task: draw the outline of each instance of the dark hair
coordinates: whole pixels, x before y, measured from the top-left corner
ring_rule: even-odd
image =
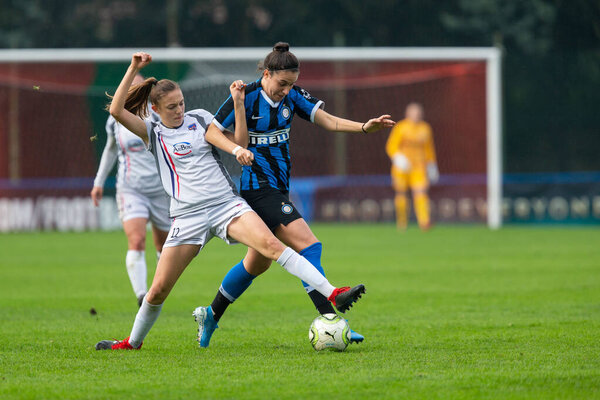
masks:
[[[298,72],[300,63],[295,55],[289,51],[289,44],[284,42],[277,42],[274,46],[272,51],[267,55],[263,61],[259,63],[259,70],[279,71],[286,70],[294,72]]]
[[[179,89],[179,85],[174,81],[167,79],[163,79],[159,81],[156,78],[152,77],[139,84],[131,86],[128,91],[125,107],[130,112],[143,118],[149,115],[148,106],[148,98],[152,104],[157,104],[164,95],[174,90]],[[111,102],[106,105],[106,110],[109,110]],[[107,94],[112,100],[113,96]]]

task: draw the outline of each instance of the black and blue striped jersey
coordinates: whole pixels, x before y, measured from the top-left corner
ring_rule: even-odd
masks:
[[[324,102],[313,97],[305,90],[294,85],[288,94],[280,102],[273,102],[263,90],[260,79],[246,86],[245,97],[246,120],[248,128],[249,138],[248,149],[253,152],[255,159],[252,166],[244,166],[242,171],[240,191],[261,189],[269,186],[285,192],[289,191],[289,182],[291,165],[289,149],[290,128],[294,114],[298,114],[301,118],[313,122],[316,111],[324,106]],[[233,100],[230,96],[217,112],[213,121],[218,128],[222,131],[235,123]]]

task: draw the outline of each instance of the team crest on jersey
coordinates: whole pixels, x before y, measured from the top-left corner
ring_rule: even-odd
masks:
[[[190,125],[188,125],[188,130],[194,131],[197,130],[197,125],[198,124],[194,123]]]
[[[287,106],[283,106],[281,112],[282,117],[286,120],[290,118],[291,114],[291,110]]]
[[[188,142],[180,142],[173,145],[173,153],[178,156],[184,156],[190,154],[192,151],[192,145]]]
[[[291,214],[293,211],[293,207],[291,205],[287,204],[283,204],[281,208],[281,211],[285,214]]]

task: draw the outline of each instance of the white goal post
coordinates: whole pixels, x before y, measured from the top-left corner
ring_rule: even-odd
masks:
[[[295,47],[293,50],[300,60],[346,61],[377,60],[386,61],[481,61],[486,63],[486,96],[487,190],[487,223],[490,228],[497,229],[502,225],[502,116],[501,53],[498,48],[460,48],[452,47],[408,48],[386,47],[369,48],[355,47],[321,47],[317,48]],[[0,63],[73,62],[128,62],[132,53],[141,49],[125,48],[116,49],[106,48],[94,49],[18,49],[0,50]],[[268,47],[249,47],[247,48],[148,48],[143,50],[153,55],[154,61],[257,61],[270,51]]]

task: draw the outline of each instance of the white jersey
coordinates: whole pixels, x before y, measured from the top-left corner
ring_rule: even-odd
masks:
[[[118,160],[118,169],[116,186],[119,191],[128,190],[147,195],[160,194],[163,190],[154,157],[146,151],[142,139],[117,122],[113,117],[109,116],[106,124],[107,142],[96,178],[93,186],[103,186],[104,182],[114,163],[114,155],[105,153],[116,153]],[[148,119],[158,121],[159,117],[153,113]]]
[[[177,128],[167,128],[162,123],[149,120],[145,121],[149,137],[148,148],[155,157],[164,189],[171,197],[170,216],[175,217],[204,208],[229,201],[237,195],[235,186],[223,165],[215,147],[205,141],[206,129],[212,121],[213,115],[203,109],[196,109],[185,113],[182,125]]]

